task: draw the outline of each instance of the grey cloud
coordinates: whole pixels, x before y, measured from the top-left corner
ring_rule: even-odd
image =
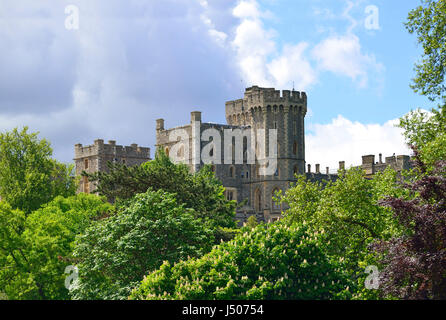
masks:
[[[189,121],[189,112],[197,109],[203,111],[205,121],[224,121],[224,100],[240,97],[243,89],[229,49],[223,49],[210,39],[207,28],[200,19],[203,9],[199,4],[188,0],[174,1],[116,1],[70,1],[80,8],[80,30],[68,31],[63,28],[64,4],[57,9],[50,8],[50,2],[44,2],[35,10],[23,8],[28,16],[44,16],[51,21],[45,28],[22,28],[9,33],[10,46],[23,54],[15,59],[12,53],[0,62],[2,73],[0,77],[0,129],[26,125],[38,131],[52,142],[56,157],[63,161],[72,160],[74,143],[90,144],[95,138],[114,139],[121,144],[137,143],[151,146],[155,145],[155,119],[161,117],[166,118],[166,126],[178,125]],[[211,18],[217,16],[215,26],[229,33],[233,20],[228,4],[218,1],[218,5],[226,8],[226,14],[212,13],[213,4],[210,0],[208,12]],[[11,1],[5,1],[17,13],[23,12]],[[28,51],[31,43],[34,51]]]

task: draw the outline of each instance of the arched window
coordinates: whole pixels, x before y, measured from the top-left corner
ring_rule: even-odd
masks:
[[[232,166],[231,165],[229,172],[230,177],[233,178],[235,177],[235,168]]]
[[[262,206],[261,193],[259,189],[257,189],[255,193],[255,197],[254,201],[255,205],[255,210],[256,212],[260,212],[262,210]]]
[[[281,205],[280,201],[276,201],[275,199],[276,195],[277,192],[278,194],[279,190],[280,189],[276,188],[272,191],[272,198],[271,196],[272,205],[272,207],[271,205],[273,211],[277,211],[276,212],[281,210]]]

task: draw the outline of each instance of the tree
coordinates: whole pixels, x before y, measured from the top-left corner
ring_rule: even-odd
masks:
[[[220,228],[236,228],[234,220],[236,203],[225,199],[223,186],[207,165],[195,174],[191,174],[188,167],[183,164],[173,164],[163,150],[158,150],[155,159],[140,166],[129,167],[118,163],[109,163],[109,172],[100,172],[93,174],[83,173],[92,181],[97,183],[97,191],[111,200],[120,201],[130,199],[138,193],[145,193],[150,187],[154,190],[163,190],[170,193],[174,193],[179,204],[184,204],[184,208],[192,208],[195,216],[215,229]]]
[[[68,299],[68,291],[64,285],[64,280],[67,275],[63,273],[67,265],[74,264],[72,254],[75,236],[83,232],[92,220],[107,214],[112,210],[112,206],[99,197],[93,195],[79,194],[79,195],[66,198],[60,196],[27,216],[21,211],[17,209],[12,209],[10,205],[4,201],[0,202],[0,286],[9,299]]]
[[[407,228],[408,232],[398,237],[394,237],[387,241],[381,241],[374,245],[375,250],[381,255],[381,264],[385,267],[380,273],[380,290],[382,295],[404,299],[446,299],[446,161],[438,162],[430,175],[425,172],[425,166],[416,152],[417,162],[416,168],[424,173],[419,180],[406,184],[407,189],[414,194],[415,198],[410,200],[399,197],[388,197],[382,201],[382,205],[392,208],[395,216],[401,224]]]
[[[329,259],[324,250],[325,246],[324,242],[315,234],[310,233],[304,225],[289,226],[279,222],[270,225],[262,224],[251,230],[245,228],[245,233],[237,236],[234,240],[215,246],[211,252],[198,259],[190,259],[174,264],[167,261],[157,270],[146,276],[139,286],[132,291],[130,299],[168,300],[172,299],[181,300],[206,300],[221,299],[225,300],[298,299],[339,299],[351,297],[348,286],[351,282],[343,272],[342,262]]]
[[[412,111],[400,119],[399,125],[404,131],[403,133],[406,139],[406,143],[413,148],[417,149],[423,162],[427,165],[428,171],[435,166],[435,163],[446,158],[446,107],[441,107],[438,109],[432,109],[430,114],[421,110]]]
[[[74,255],[78,261],[79,279],[77,286],[72,290],[71,294],[74,299],[126,299],[134,286],[143,279],[144,275],[156,269],[166,260],[172,263],[191,256],[195,257],[209,251],[214,240],[211,230],[197,218],[192,209],[188,209],[177,203],[175,195],[160,190],[156,191],[149,189],[146,193],[138,194],[114,215],[95,223],[77,240]]]
[[[446,102],[446,88],[444,84],[446,67],[446,0],[422,0],[422,4],[408,14],[408,20],[405,25],[410,34],[417,33],[418,41],[422,46],[424,51],[422,59],[415,67],[416,75],[411,86],[414,91],[426,96],[433,101],[441,99]]]
[[[375,264],[368,247],[375,239],[389,239],[394,235],[403,232],[394,218],[390,209],[381,207],[378,201],[388,195],[398,195],[407,196],[398,183],[399,179],[397,173],[389,168],[384,172],[376,174],[373,179],[366,179],[365,174],[361,168],[354,168],[347,170],[339,171],[339,178],[334,182],[327,182],[323,184],[307,180],[304,176],[300,176],[295,184],[282,196],[282,201],[288,204],[289,208],[284,214],[283,222],[289,225],[296,223],[305,223],[312,232],[324,233],[324,238],[327,242],[327,253],[334,257],[345,259],[346,272],[356,281],[356,285],[351,288],[354,294],[361,292],[364,288],[364,281],[367,275],[364,271],[368,265]]]
[[[305,177],[299,177],[297,182],[286,193],[282,199],[290,208],[284,213],[284,220],[290,224],[296,222],[307,223],[316,231],[325,231],[329,236],[333,253],[350,256],[355,264],[358,257],[366,252],[367,244],[376,238],[388,238],[397,231],[398,227],[392,216],[391,211],[379,205],[378,200],[388,193],[400,193],[397,183],[397,177],[395,171],[389,169],[384,173],[377,174],[373,180],[365,179],[365,174],[361,168],[353,168],[346,171],[340,171],[338,179],[334,182],[327,182],[324,186],[317,182],[308,181]]]
[[[74,195],[76,188],[74,177],[71,175],[72,171],[72,166],[67,166],[51,159],[52,151],[48,142],[44,139],[38,141],[37,133],[27,133],[28,128],[25,126],[21,132],[17,128],[10,132],[0,134],[0,195],[2,199],[10,204],[13,209],[18,209],[28,214],[37,209],[42,205],[50,201],[59,195],[66,196]]]
[[[257,219],[255,215],[251,215],[247,220],[246,225],[247,228],[252,229],[254,228],[259,224]]]

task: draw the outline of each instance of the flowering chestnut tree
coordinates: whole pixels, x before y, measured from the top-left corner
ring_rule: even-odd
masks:
[[[307,227],[302,225],[287,226],[281,222],[267,226],[262,224],[237,236],[234,240],[215,246],[211,252],[198,259],[190,259],[173,264],[166,261],[158,270],[149,274],[136,289],[132,290],[131,299],[147,299],[151,300],[172,299],[178,300],[189,299],[193,300],[232,299],[238,300],[251,299],[257,300],[266,299],[337,299],[350,297],[349,290],[350,280],[344,274],[342,261],[331,260],[324,252],[324,243],[319,235],[307,232]]]

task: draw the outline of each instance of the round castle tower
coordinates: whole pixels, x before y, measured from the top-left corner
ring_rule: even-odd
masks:
[[[281,91],[273,88],[262,88],[255,86],[246,89],[243,99],[226,102],[226,115],[227,123],[231,125],[242,126],[249,126],[255,130],[260,129],[277,129],[278,139],[278,164],[281,175],[285,179],[293,177],[294,173],[305,174],[305,145],[304,120],[307,110],[307,97],[305,92],[285,90]],[[265,148],[269,150],[268,132],[266,135],[266,140]]]

